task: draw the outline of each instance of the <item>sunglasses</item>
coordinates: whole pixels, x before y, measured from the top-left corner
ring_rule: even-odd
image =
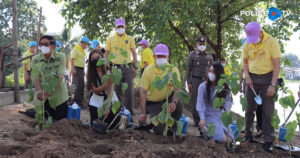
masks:
[[[51,44],[49,43],[41,43],[38,45],[42,46],[46,46],[47,47]]]

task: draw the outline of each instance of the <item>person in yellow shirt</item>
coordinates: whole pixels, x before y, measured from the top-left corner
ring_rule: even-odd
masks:
[[[85,62],[86,54],[85,50],[89,45],[90,42],[88,37],[82,37],[81,39],[81,43],[73,48],[71,52],[71,73],[75,82],[74,103],[75,102],[80,106],[83,108],[85,108],[86,107],[82,105],[84,93],[84,74]]]
[[[22,61],[24,71],[25,83],[24,87],[27,88],[28,88],[28,86],[31,82],[31,77],[30,79],[31,71],[31,58],[29,58],[27,59]],[[24,58],[31,55],[35,53],[37,47],[37,43],[35,41],[31,41],[29,44],[29,50],[27,51],[23,54],[23,58]]]
[[[180,74],[178,70],[174,65],[174,67],[168,67],[172,65],[167,63],[169,55],[169,51],[167,46],[163,44],[158,44],[155,48],[155,63],[147,67],[145,70],[141,80],[142,84],[142,88],[140,90],[140,94],[141,114],[139,118],[139,123],[144,125],[146,118],[146,113],[149,113],[151,118],[152,117],[158,114],[162,111],[162,106],[166,101],[166,97],[168,97],[169,105],[168,103],[168,108],[170,112],[172,117],[176,120],[180,119],[182,113],[183,105],[181,101],[176,97],[176,93],[177,93],[179,89],[173,85],[169,84],[159,91],[157,88],[150,92],[150,84],[154,81],[156,77],[164,78],[167,74],[167,71],[172,68],[172,74],[176,73],[180,82]],[[163,134],[164,128],[165,130],[165,125],[160,124],[154,128],[154,132],[159,135]],[[164,70],[158,67],[166,65],[168,70]],[[175,128],[173,125],[173,129]]]
[[[137,72],[137,59],[135,43],[133,38],[125,33],[126,28],[125,21],[123,18],[119,18],[115,20],[115,25],[116,33],[112,36],[108,38],[106,45],[105,54],[105,58],[109,59],[108,58],[111,53],[115,58],[110,60],[111,63],[119,69],[121,70],[122,74],[121,84],[115,86],[115,90],[119,99],[124,106],[132,113],[133,113],[132,108],[133,105],[134,107],[134,97],[133,90],[134,86],[133,84],[133,80],[136,76]],[[128,87],[125,92],[125,94],[123,94],[122,89],[122,83],[127,83]]]
[[[224,68],[224,70],[225,74],[230,76],[231,74],[231,70],[228,68],[226,60],[223,58],[220,59],[220,63]]]
[[[147,67],[148,66],[153,64],[154,63],[154,59],[152,50],[149,47],[149,43],[148,41],[143,39],[144,40],[142,40],[138,43],[142,48],[143,52],[142,50],[141,61],[141,77],[144,71]]]
[[[246,37],[246,41],[243,50],[243,67],[245,75],[245,79],[248,86],[248,90],[246,94],[247,97],[248,107],[245,114],[246,119],[245,128],[245,136],[244,141],[249,141],[251,142],[253,138],[251,129],[253,124],[254,118],[254,113],[258,105],[257,104],[254,99],[255,97],[254,91],[261,96],[262,100],[262,129],[265,141],[263,145],[264,150],[268,152],[273,152],[273,143],[275,139],[274,134],[274,128],[271,124],[271,117],[274,111],[274,101],[273,97],[275,92],[275,88],[279,74],[280,70],[280,49],[277,40],[267,33],[263,31],[259,23],[255,22],[251,22],[245,27]]]

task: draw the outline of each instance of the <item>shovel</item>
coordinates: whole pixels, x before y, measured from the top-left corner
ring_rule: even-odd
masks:
[[[257,95],[252,86],[251,88],[255,95],[254,101],[255,99],[255,101],[259,106],[262,105],[262,99],[260,95]]]

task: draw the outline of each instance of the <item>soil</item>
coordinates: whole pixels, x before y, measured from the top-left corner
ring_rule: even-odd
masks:
[[[186,158],[196,157],[203,158],[209,157],[222,158],[236,158],[241,157],[250,158],[263,157],[267,158],[272,157],[278,158],[285,157],[289,157],[289,152],[280,150],[275,148],[273,153],[268,153],[264,151],[261,144],[257,143],[244,143],[238,146],[235,153],[231,153],[227,152],[225,145],[199,138],[199,132],[196,127],[192,126],[192,122],[190,122],[189,130],[186,136],[173,138],[155,135],[147,131],[138,131],[133,129],[119,130],[111,130],[104,134],[98,133],[88,127],[84,126],[82,122],[89,122],[89,114],[88,109],[83,109],[81,115],[81,121],[63,119],[53,124],[51,128],[41,131],[36,131],[34,128],[36,124],[35,120],[17,112],[32,107],[32,105],[26,104],[19,104],[0,107],[0,158],[5,157],[44,158],[72,158],[76,157],[103,158]],[[292,145],[300,146],[300,142],[299,133],[292,141]],[[138,109],[135,109],[134,121],[135,123],[139,112]],[[188,110],[184,109],[185,116],[192,116]],[[295,157],[300,157],[300,153],[293,153]]]

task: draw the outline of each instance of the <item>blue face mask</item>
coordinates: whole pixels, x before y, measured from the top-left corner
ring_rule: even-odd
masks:
[[[224,67],[227,65],[224,63],[220,64]]]
[[[60,50],[60,48],[58,47],[56,47],[56,51],[59,52]]]

